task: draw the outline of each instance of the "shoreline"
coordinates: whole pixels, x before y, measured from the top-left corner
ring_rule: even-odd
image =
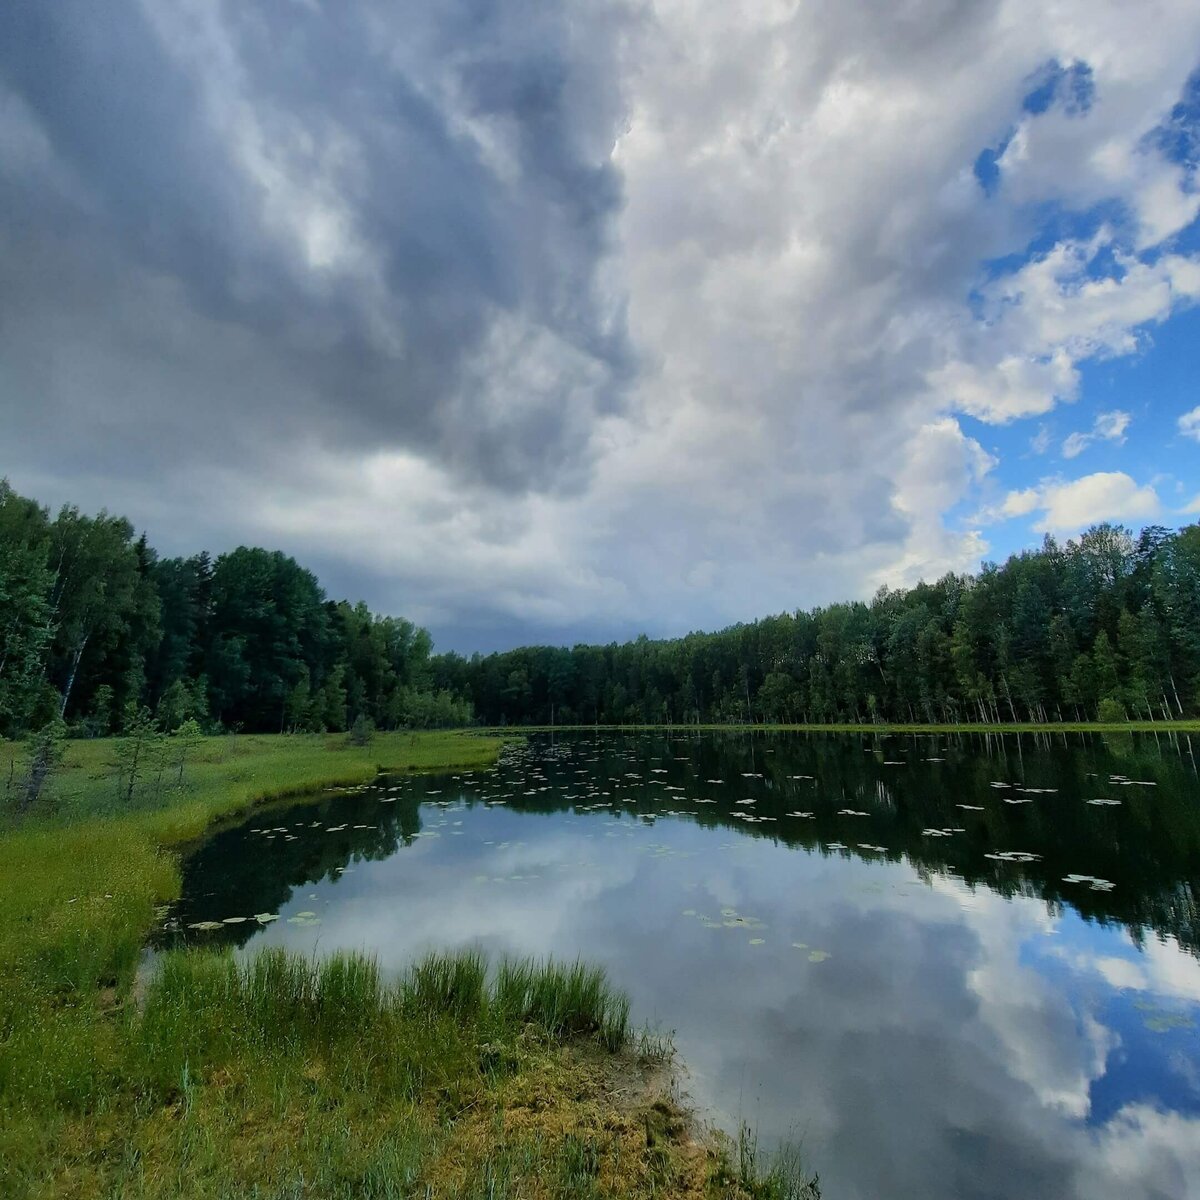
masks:
[[[996,724],[966,723],[955,724],[921,723],[770,724],[756,723],[705,724],[539,725],[479,726],[479,733],[494,736],[517,736],[530,733],[629,732],[656,732],[674,735],[690,733],[746,733],[915,734],[973,733],[978,734],[1031,733],[1177,733],[1200,734],[1200,719],[1184,719],[1176,721],[1103,723],[1099,722],[1004,723]]]
[[[433,955],[390,984],[367,956],[339,955],[318,961],[266,950],[238,963],[230,953],[196,948],[167,952],[164,971],[134,994],[137,965],[150,932],[179,892],[181,854],[217,829],[272,803],[370,782],[375,776],[489,767],[516,730],[499,737],[470,731],[378,734],[366,748],[321,735],[227,735],[205,739],[184,784],[130,812],[113,799],[114,740],[69,743],[54,810],[0,826],[0,967],[7,984],[0,996],[0,1192],[17,1200],[115,1194],[157,1200],[202,1200],[253,1191],[263,1197],[370,1195],[472,1196],[498,1182],[530,1197],[569,1194],[777,1200],[820,1195],[793,1167],[763,1165],[738,1142],[706,1126],[676,1095],[671,1050],[651,1038],[634,1036],[619,1015],[626,1002],[599,973],[551,964],[489,964],[469,955]],[[513,1010],[511,975],[532,972]],[[21,748],[0,743],[0,768]]]

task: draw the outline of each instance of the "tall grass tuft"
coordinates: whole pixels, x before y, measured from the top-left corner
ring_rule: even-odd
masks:
[[[478,951],[468,950],[455,953],[432,953],[412,967],[402,987],[402,995],[409,1011],[434,1015],[449,1015],[461,1020],[478,1018],[484,1011],[488,1002],[487,967],[483,957]]]
[[[322,960],[306,958],[278,947],[239,961],[230,952],[178,951],[165,954],[145,997],[143,1015],[134,1025],[148,1074],[160,1081],[175,1081],[188,1065],[255,1051],[266,1053],[362,1042],[385,1031],[390,1037],[417,1020],[450,1020],[459,1028],[479,1026],[480,1036],[511,1034],[530,1024],[557,1040],[594,1036],[612,1052],[621,1049],[628,1040],[629,999],[611,987],[603,971],[578,962],[564,966],[552,962],[504,961],[489,982],[488,964],[478,950],[429,955],[412,966],[397,987],[387,987],[372,956],[342,952]]]
[[[500,1020],[535,1024],[557,1039],[594,1034],[611,1051],[619,1050],[628,1040],[629,999],[611,987],[603,970],[578,962],[565,966],[552,962],[539,963],[528,960],[507,960],[500,964],[493,987],[495,1007]]]
[[[754,1200],[822,1200],[819,1178],[808,1173],[798,1147],[787,1142],[768,1157],[764,1157],[760,1150],[757,1137],[746,1124],[740,1127],[735,1149],[736,1161],[728,1157],[724,1165],[725,1178],[736,1184],[742,1194]]]

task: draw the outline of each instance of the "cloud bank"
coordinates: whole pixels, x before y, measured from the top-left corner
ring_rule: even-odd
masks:
[[[444,644],[467,646],[705,627],[973,566],[988,547],[988,529],[967,519],[1006,471],[989,432],[1079,400],[1087,364],[1143,353],[1154,329],[1200,298],[1200,262],[1185,243],[1200,206],[1195,173],[1200,11],[1185,0],[1036,4],[1029,0],[724,4],[716,0],[585,1],[569,7],[462,0],[441,4],[121,0],[109,5],[10,0],[0,20],[0,471],[40,497],[126,511],[169,550],[257,541],[282,546],[318,568],[329,587],[430,623]],[[1158,511],[1151,484],[1114,471],[1037,487],[1035,531]],[[1130,417],[1116,409],[1069,445],[1119,444]]]

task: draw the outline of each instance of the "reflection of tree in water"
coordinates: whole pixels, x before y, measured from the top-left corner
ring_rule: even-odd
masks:
[[[303,886],[340,878],[340,867],[388,858],[421,831],[420,801],[463,795],[469,808],[501,797],[513,811],[548,814],[589,807],[602,799],[616,816],[653,822],[669,810],[706,828],[725,829],[828,855],[842,854],[874,861],[907,859],[924,878],[947,874],[1007,896],[1039,897],[1052,906],[1070,905],[1086,918],[1125,925],[1137,941],[1150,929],[1200,953],[1200,807],[1194,763],[1174,739],[1145,736],[1105,741],[1093,735],[985,735],[894,736],[705,734],[694,737],[659,736],[540,739],[509,753],[496,774],[458,780],[410,779],[394,804],[378,791],[259,811],[243,826],[217,834],[186,862],[181,923],[277,911]],[[235,944],[243,944],[259,926],[245,923],[206,936]],[[1063,881],[1079,873],[1112,882],[1111,892]],[[1040,857],[1020,864],[985,857],[999,851],[1025,851]],[[248,829],[286,827],[297,840],[253,834]],[[1114,783],[1111,776],[1153,781],[1153,787]],[[1085,800],[1119,798],[1120,806],[1096,807]],[[838,816],[842,807],[869,814],[861,818]],[[962,829],[942,838],[927,830]],[[814,813],[812,819],[787,816],[796,810]],[[736,804],[753,795],[754,806]]]
[[[188,924],[200,921],[222,921],[227,917],[279,912],[297,890],[325,881],[335,881],[356,862],[382,861],[394,855],[402,844],[410,844],[421,827],[418,801],[413,798],[387,799],[382,793],[370,791],[353,796],[334,795],[320,801],[258,809],[244,825],[218,832],[185,860],[183,895],[173,914],[180,932],[167,931],[160,940],[167,943],[189,935]],[[242,946],[261,926],[250,921],[205,934],[205,942]],[[271,841],[266,833],[249,832],[256,829],[275,833]],[[296,840],[288,840],[283,828]]]
[[[639,765],[616,767],[631,760],[600,743],[590,743],[596,774],[605,781],[635,770],[642,780],[614,790],[630,799],[612,810],[651,819],[665,810],[684,813],[706,828],[736,828],[739,833],[828,854],[841,853],[874,861],[906,859],[925,876],[949,874],[1004,895],[1038,897],[1054,907],[1069,904],[1087,919],[1124,924],[1139,943],[1147,930],[1174,937],[1200,955],[1200,788],[1188,747],[1172,736],[1014,735],[945,734],[938,737],[738,734],[678,738],[648,737],[627,740]],[[686,783],[687,791],[659,796],[645,774],[651,759],[668,768],[667,783]],[[552,811],[564,807],[559,794],[516,797],[515,809]],[[1025,850],[1040,857],[1026,864],[1001,863],[984,856],[999,850]],[[1066,875],[1082,873],[1114,883],[1110,892],[1064,882]],[[776,820],[750,823],[736,803],[743,793],[758,799],[749,814]],[[1154,782],[1151,787],[1113,783],[1112,775]],[[1119,807],[1093,806],[1086,799],[1119,798]],[[837,817],[839,807],[867,812],[867,818]],[[927,835],[926,829],[964,829],[945,838]],[[714,805],[695,805],[696,793],[720,801]],[[814,820],[786,816],[793,811],[813,811]],[[883,852],[861,850],[859,842],[885,847]],[[960,802],[983,807],[982,812],[960,809]],[[572,771],[578,762],[575,754],[562,762]],[[704,784],[707,779],[723,779],[722,788]],[[551,761],[546,776],[564,769]],[[1009,789],[992,788],[993,781],[1013,784]],[[1004,795],[1029,802],[1005,804]],[[687,749],[691,763],[675,761]],[[847,849],[827,849],[836,840]]]

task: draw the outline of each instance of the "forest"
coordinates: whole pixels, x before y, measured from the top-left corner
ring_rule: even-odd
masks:
[[[881,589],[872,600],[778,615],[710,634],[567,649],[535,647],[481,657],[440,656],[433,661],[437,687],[471,698],[477,717],[486,724],[523,723],[979,723],[1181,719],[1200,712],[1200,525],[1176,531],[1150,526],[1135,537],[1124,528],[1101,524],[1063,545],[1048,536],[1041,547],[983,567],[977,575],[952,575],[905,590]]]
[[[471,721],[470,705],[433,685],[430,635],[405,619],[372,615],[365,606],[329,601],[313,574],[279,551],[240,547],[217,557],[160,558],[126,519],[102,512],[93,518],[68,505],[53,515],[0,480],[0,736],[13,736],[60,718],[75,736],[103,736],[124,729],[149,712],[165,732],[194,720],[203,730],[292,731],[342,731],[361,718],[382,729],[462,725]]]
[[[267,732],[342,731],[361,721],[382,729],[460,725],[691,723],[971,722],[1173,720],[1200,713],[1200,527],[1128,529],[1101,524],[1062,545],[1054,540],[969,575],[952,575],[905,590],[881,589],[871,600],[777,615],[717,632],[607,645],[539,646],[486,655],[434,654],[430,634],[403,618],[370,613],[366,605],[328,599],[314,574],[280,551],[243,547],[213,557],[161,558],[125,518],[65,506],[55,515],[0,480],[0,736],[16,736],[60,717],[76,736],[104,736],[150,714],[166,732],[194,719],[202,728]]]

